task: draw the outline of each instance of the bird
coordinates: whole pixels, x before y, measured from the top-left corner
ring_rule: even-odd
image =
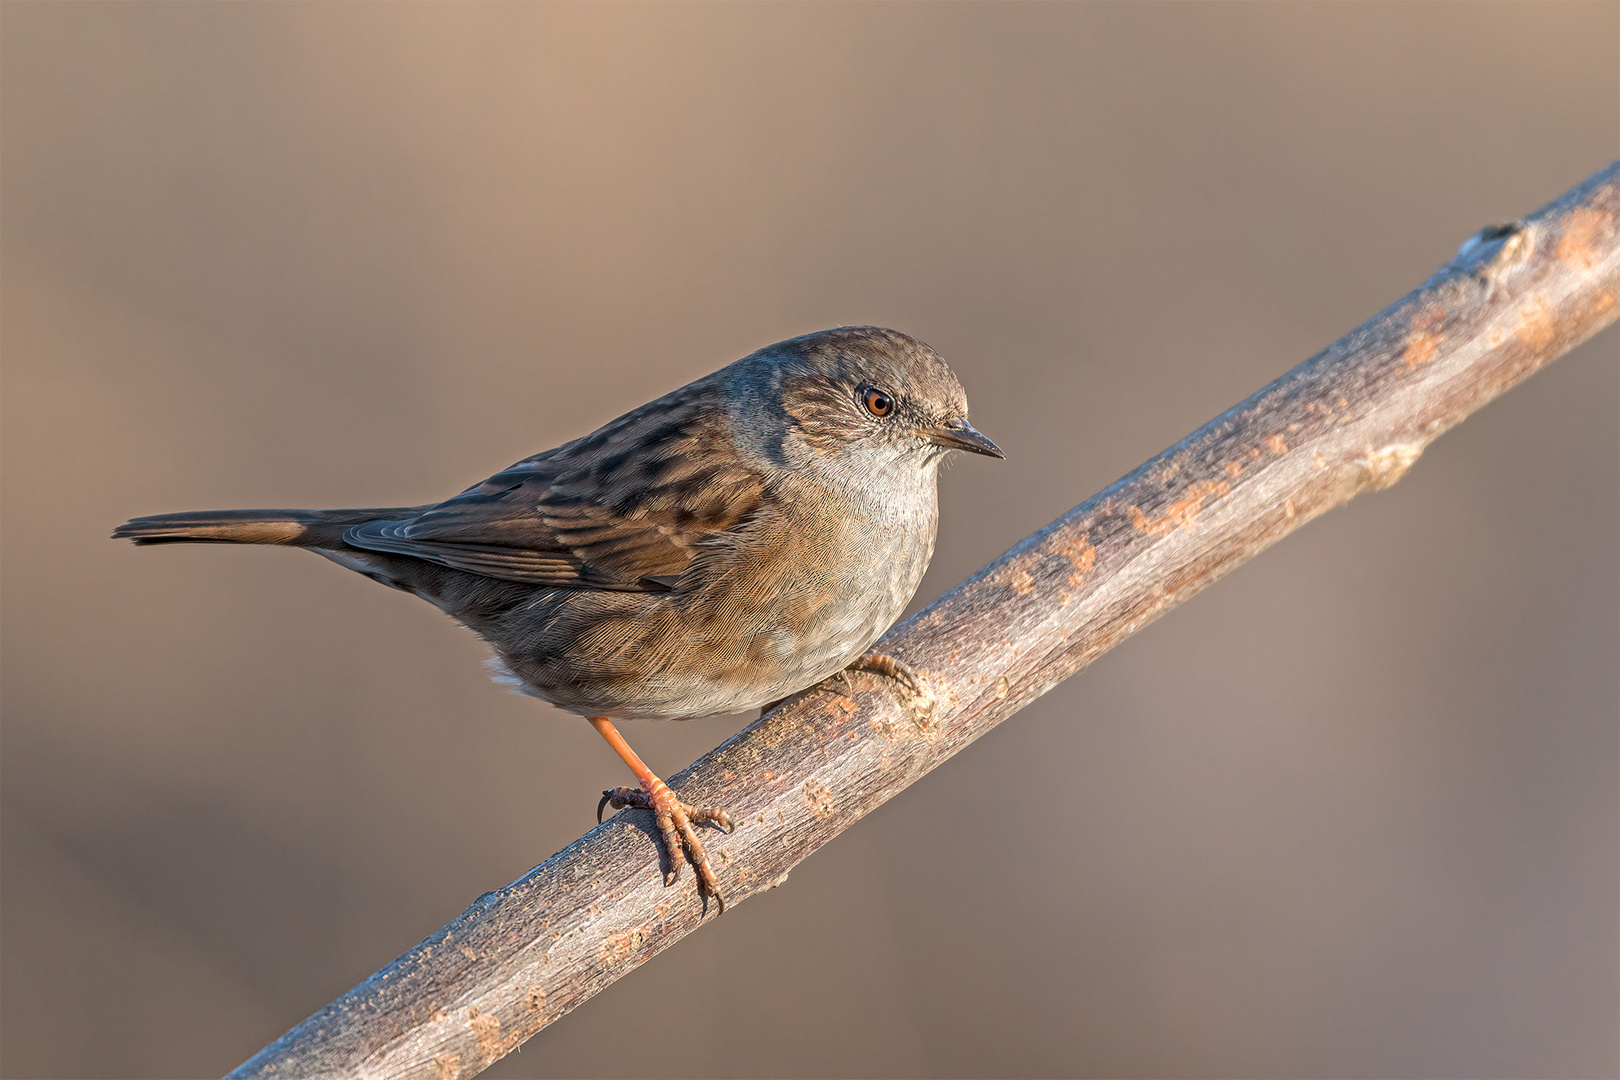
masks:
[[[927,700],[926,685],[899,660],[867,651],[909,603],[935,550],[938,466],[954,450],[1004,459],[1002,451],[968,422],[966,391],[942,358],[917,338],[880,326],[844,326],[779,341],[633,410],[580,438],[524,459],[443,502],[409,507],[314,510],[265,509],[186,512],[134,518],[112,533],[140,545],[179,543],[269,544],[305,548],[383,584],[425,599],[486,640],[496,681],[586,718],[630,769],[638,785],[605,790],[599,807],[651,809],[668,859],[667,888],[690,860],[702,895],[725,903],[695,826],[734,827],[725,810],[683,802],[632,750],[612,721],[631,719],[680,720],[770,706],[851,667],[897,679],[914,698]]]

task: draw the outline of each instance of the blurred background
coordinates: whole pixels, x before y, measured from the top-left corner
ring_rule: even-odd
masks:
[[[1479,227],[1534,211],[1620,154],[1620,8],[1613,4],[1302,6],[9,4],[3,19],[4,697],[0,1072],[9,1077],[217,1075],[587,829],[600,790],[626,774],[586,724],[488,682],[480,643],[430,607],[300,552],[218,547],[138,549],[106,538],[129,515],[207,507],[407,505],[440,498],[771,341],[840,323],[886,323],[927,340],[952,362],[1007,463],[962,462],[943,478],[943,536],[919,604],[1417,285]],[[844,835],[768,896],[740,906],[535,1038],[488,1076],[1614,1076],[1620,1073],[1620,506],[1617,334],[1611,329],[1434,444],[1404,483],[1326,517],[1117,649]],[[630,740],[667,776],[744,723],[630,724]]]

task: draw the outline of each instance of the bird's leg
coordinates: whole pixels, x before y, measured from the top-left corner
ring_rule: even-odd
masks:
[[[665,783],[640,759],[608,718],[590,717],[589,722],[623,760],[640,782],[640,789],[624,787],[604,791],[598,810],[599,822],[604,807],[611,805],[615,810],[630,807],[651,809],[655,815],[669,860],[670,872],[665,881],[667,886],[679,878],[680,851],[691,861],[699,880],[700,893],[716,898],[720,914],[724,911],[724,901],[718,891],[718,884],[703,847],[694,829],[694,824],[714,823],[729,833],[735,828],[725,811],[712,807],[695,807],[680,800]]]
[[[837,675],[847,691],[853,690],[848,677],[851,671],[868,671],[896,681],[909,695],[908,705],[930,723],[937,713],[937,700],[918,675],[900,660],[884,654],[870,653],[858,657]]]

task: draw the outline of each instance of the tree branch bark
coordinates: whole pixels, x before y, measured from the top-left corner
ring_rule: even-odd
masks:
[[[1320,513],[1400,479],[1434,437],[1616,319],[1620,268],[1620,168],[1618,161],[1525,221],[1484,229],[1426,283],[1320,353],[1030,537],[886,636],[876,648],[903,660],[925,678],[940,702],[932,719],[910,712],[887,679],[853,674],[851,697],[834,680],[800,694],[671,780],[688,802],[726,806],[738,824],[733,836],[705,835],[729,906],[780,883],[794,866],[856,821],[1116,643]],[[706,912],[688,874],[677,888],[663,888],[648,814],[626,812],[613,817],[508,887],[481,897],[461,916],[242,1064],[231,1077],[469,1077],[700,925]]]

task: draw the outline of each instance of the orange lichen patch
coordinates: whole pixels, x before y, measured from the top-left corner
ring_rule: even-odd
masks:
[[[1551,306],[1539,296],[1532,296],[1527,299],[1524,312],[1514,330],[1515,337],[1529,347],[1538,350],[1546,348],[1556,336],[1557,326]]]
[[[1176,528],[1193,528],[1205,498],[1222,497],[1230,492],[1230,485],[1224,481],[1200,480],[1189,486],[1186,496],[1172,504],[1158,518],[1150,519],[1135,505],[1129,507],[1132,524],[1137,530],[1151,536],[1162,535]]]
[[[1074,569],[1069,576],[1069,584],[1076,586],[1081,585],[1086,577],[1094,566],[1096,555],[1095,547],[1087,540],[1083,538],[1079,541],[1079,548],[1068,555]]]
[[[1438,347],[1446,336],[1435,329],[1444,319],[1445,313],[1444,308],[1425,308],[1412,317],[1411,331],[1407,336],[1403,356],[1406,366],[1410,368],[1424,365],[1434,360],[1438,354]]]
[[[1262,457],[1262,451],[1256,447],[1251,447],[1248,452],[1250,457],[1257,460]]]
[[[822,710],[836,722],[841,723],[847,720],[855,714],[856,707],[853,701],[841,695],[836,695],[825,704]]]
[[[1026,595],[1034,588],[1034,579],[1027,569],[1039,562],[1043,556],[1039,551],[1034,551],[1021,554],[1010,559],[1002,576],[1005,584],[1020,596]]]
[[[543,1013],[547,996],[543,988],[539,986],[531,986],[524,998],[524,1005],[527,1010]]]
[[[819,819],[826,819],[834,814],[834,796],[830,789],[812,778],[806,781],[801,790],[807,806],[813,815]]]
[[[598,962],[604,964],[618,964],[630,959],[635,952],[647,939],[647,931],[645,927],[639,926],[610,936],[605,939],[596,956]]]
[[[493,1061],[503,1055],[509,1047],[503,1044],[501,1037],[501,1025],[499,1019],[492,1014],[482,1013],[477,1008],[468,1008],[469,1025],[476,1039],[480,1058],[486,1061]]]
[[[1088,545],[1091,529],[1095,527],[1098,518],[1114,512],[1111,504],[1100,513],[1072,519],[1065,518],[1055,528],[1042,546],[1043,550],[1049,553],[1062,552],[1066,549],[1078,545]]]
[[[1240,474],[1243,468],[1242,463],[1237,461],[1230,461],[1225,464],[1225,471],[1229,479],[1236,479]]]
[[[1615,229],[1615,221],[1611,216],[1593,208],[1585,207],[1574,211],[1568,216],[1556,249],[1558,259],[1587,273],[1591,273],[1601,259],[1601,245]]]
[[[460,1074],[460,1054],[453,1052],[446,1052],[435,1055],[433,1059],[435,1074],[438,1080],[452,1080]]]
[[[1271,435],[1263,440],[1265,445],[1271,452],[1280,456],[1288,452],[1288,447],[1284,439],[1279,435]]]

